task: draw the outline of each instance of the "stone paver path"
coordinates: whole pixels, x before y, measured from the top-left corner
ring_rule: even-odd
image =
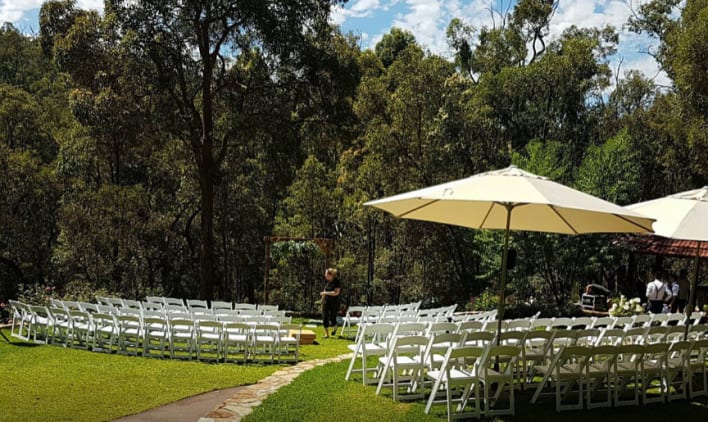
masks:
[[[327,364],[339,362],[343,360],[351,358],[351,354],[344,354],[333,358],[312,360],[299,363],[293,366],[287,367],[277,371],[255,384],[243,387],[238,390],[235,395],[228,399],[221,405],[204,417],[200,418],[198,422],[235,422],[240,421],[242,417],[246,416],[252,412],[254,407],[261,405],[263,401],[271,394],[277,391],[279,388],[289,384],[302,373],[313,368]]]

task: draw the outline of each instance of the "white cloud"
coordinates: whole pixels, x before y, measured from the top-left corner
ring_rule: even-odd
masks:
[[[0,23],[8,22],[15,23],[26,17],[27,12],[33,11],[39,9],[44,1],[45,0],[4,0],[0,5]],[[83,9],[93,9],[101,11],[103,10],[103,0],[78,0],[77,7]]]
[[[19,21],[27,11],[41,7],[43,0],[4,0],[0,8],[0,23],[9,22],[13,23]]]
[[[346,8],[342,5],[337,5],[333,7],[330,17],[330,21],[334,24],[341,25],[349,18],[359,18],[370,17],[374,12],[383,8],[379,0],[357,0],[350,5],[350,6]]]

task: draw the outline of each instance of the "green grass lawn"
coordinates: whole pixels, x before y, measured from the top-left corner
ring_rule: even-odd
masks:
[[[253,413],[244,419],[245,422],[292,421],[328,422],[333,421],[438,421],[447,419],[444,404],[433,406],[430,416],[424,413],[425,399],[409,402],[393,402],[390,389],[384,389],[381,396],[375,394],[376,386],[363,386],[358,378],[348,382],[344,380],[348,361],[317,368],[304,373],[291,384],[281,389],[264,401],[263,405],[255,409]],[[658,404],[639,407],[624,407],[555,413],[553,396],[543,397],[534,405],[529,404],[533,391],[525,390],[516,394],[516,416],[505,420],[521,421],[566,422],[608,422],[612,421],[633,422],[645,422],[650,421],[695,422],[708,420],[708,400],[704,397],[697,400],[673,402],[669,404]]]
[[[8,330],[2,332],[11,342],[0,337],[0,421],[53,420],[90,421],[109,420],[136,413],[208,391],[255,383],[282,367],[278,365],[261,365],[211,364],[165,359],[165,360],[104,354],[67,348],[29,343],[10,337]],[[336,338],[322,339],[323,329],[317,326],[317,344],[300,346],[300,361],[331,357],[347,352],[348,341]]]
[[[211,364],[172,360],[164,360],[114,355],[21,342],[9,336],[9,331],[2,331],[12,342],[0,338],[0,420],[91,421],[111,420],[123,416],[133,414],[184,398],[213,390],[255,383],[281,367],[274,365],[259,365],[247,366],[232,364]]]

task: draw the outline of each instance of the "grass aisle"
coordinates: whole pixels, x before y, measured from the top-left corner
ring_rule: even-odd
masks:
[[[254,383],[283,367],[274,365],[258,366],[246,366],[231,364],[215,364],[111,355],[59,347],[25,343],[10,337],[9,331],[2,331],[12,341],[9,343],[0,337],[0,420],[7,421],[49,420],[54,421],[104,421],[136,413],[208,391]]]

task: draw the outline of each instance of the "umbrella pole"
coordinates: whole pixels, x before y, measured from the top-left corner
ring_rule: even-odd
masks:
[[[497,325],[496,345],[500,345],[504,310],[505,306],[505,287],[507,272],[508,248],[510,228],[511,213],[514,205],[504,204],[507,211],[506,227],[505,232],[502,260],[502,265],[499,292],[499,299],[497,317],[498,322]]]
[[[697,287],[699,275],[700,265],[700,251],[702,242],[698,241],[696,249],[696,255],[694,261],[694,278],[690,289],[689,300],[685,310],[685,333],[684,340],[687,340],[689,328],[688,322],[691,315],[695,307],[695,292]]]

